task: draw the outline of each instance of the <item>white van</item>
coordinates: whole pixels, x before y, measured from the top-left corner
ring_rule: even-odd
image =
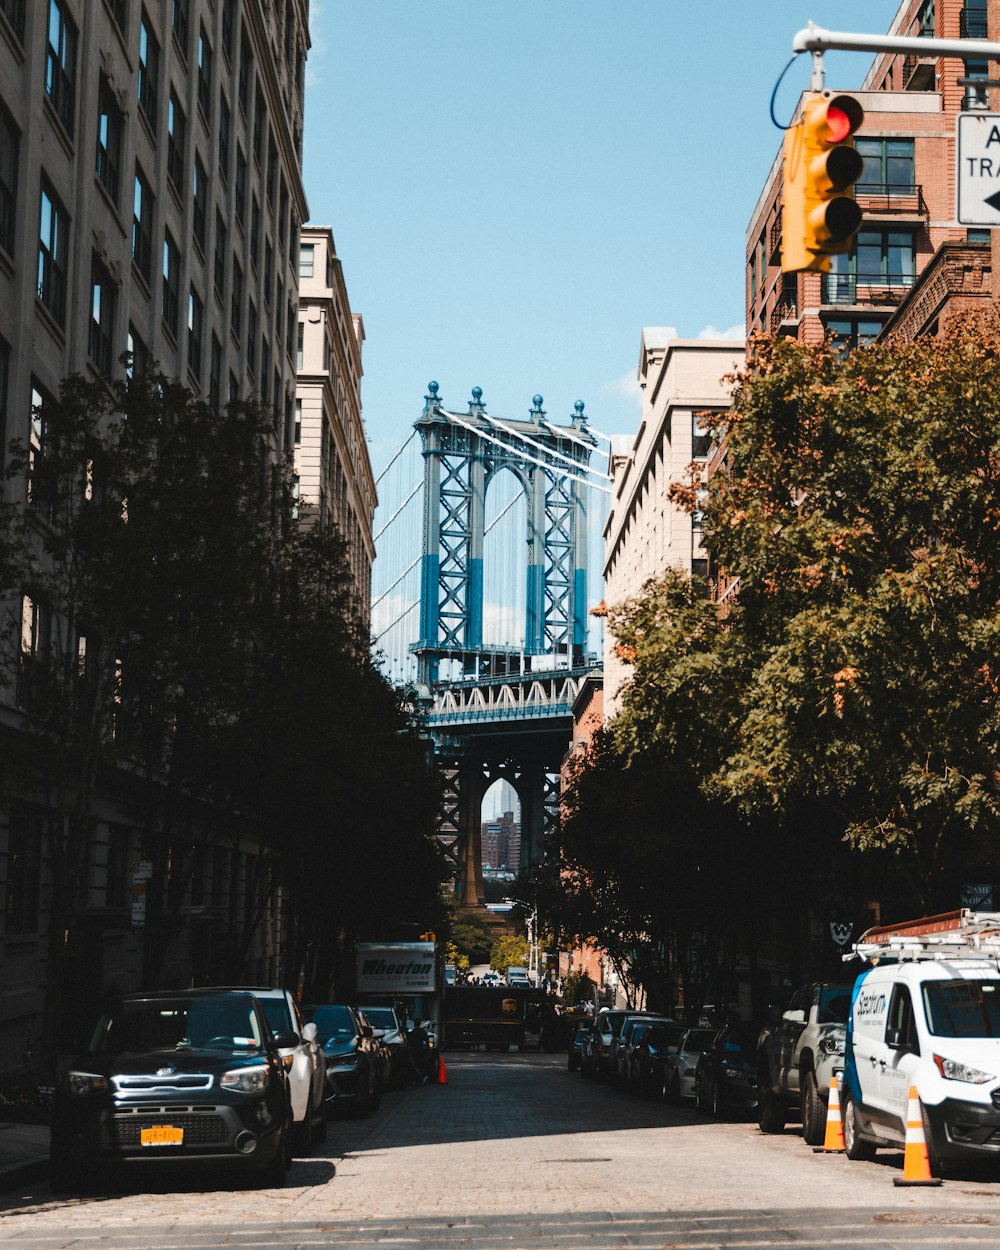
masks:
[[[891,936],[864,950],[868,933],[857,946],[858,952],[878,959],[877,965],[859,975],[852,994],[841,1101],[846,1154],[852,1159],[871,1159],[879,1146],[899,1149],[904,1143],[909,1088],[914,1085],[919,1096],[932,1171],[938,1176],[947,1160],[996,1158],[1000,1163],[1000,965],[985,953],[993,943],[959,943],[973,913],[955,913],[955,928],[934,930],[943,937],[920,939],[912,923],[894,950]],[[989,916],[996,937],[1000,939],[1000,916]]]

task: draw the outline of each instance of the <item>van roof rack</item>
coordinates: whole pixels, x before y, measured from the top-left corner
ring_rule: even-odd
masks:
[[[874,963],[883,960],[928,960],[949,961],[959,959],[1000,960],[1000,912],[976,912],[969,909],[961,909],[894,925],[874,927],[866,931],[854,945],[852,952],[843,956],[846,961],[857,957]]]

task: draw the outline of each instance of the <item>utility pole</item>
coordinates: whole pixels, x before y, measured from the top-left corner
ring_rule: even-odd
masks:
[[[795,54],[808,52],[814,55],[814,77],[817,71],[815,58],[826,49],[872,52],[899,52],[925,56],[934,55],[962,58],[974,58],[1000,60],[1000,42],[977,39],[942,39],[931,37],[897,36],[889,34],[875,35],[831,31],[815,26],[811,21],[806,28],[798,32],[793,38],[792,49]],[[818,72],[822,74],[821,63]]]

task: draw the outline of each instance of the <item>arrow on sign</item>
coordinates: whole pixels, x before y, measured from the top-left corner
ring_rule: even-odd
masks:
[[[991,207],[1000,212],[1000,191],[996,191],[992,196],[986,198],[984,202]]]

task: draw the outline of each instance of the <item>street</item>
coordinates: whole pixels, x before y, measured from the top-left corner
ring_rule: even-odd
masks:
[[[561,1247],[747,1247],[790,1243],[800,1247],[1000,1245],[1000,1175],[948,1181],[938,1189],[896,1189],[901,1156],[885,1151],[872,1165],[811,1152],[794,1128],[779,1137],[763,1137],[753,1123],[713,1123],[690,1111],[640,1101],[566,1071],[564,1055],[447,1054],[449,1083],[387,1094],[378,1113],[366,1121],[334,1120],[326,1146],[294,1164],[284,1189],[246,1191],[227,1178],[149,1176],[126,1191],[78,1198],[53,1197],[44,1183],[7,1195],[0,1213],[0,1241],[33,1250],[78,1250],[87,1246],[197,1250],[203,1247],[410,1246],[472,1249]]]

